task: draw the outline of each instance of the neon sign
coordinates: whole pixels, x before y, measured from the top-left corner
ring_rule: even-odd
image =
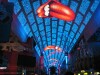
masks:
[[[74,20],[75,16],[74,11],[73,13],[73,9],[72,11],[68,6],[66,6],[55,0],[49,0],[49,1],[39,7],[37,11],[38,16],[44,18],[51,17],[49,18],[55,17],[66,21],[70,21]]]
[[[58,51],[59,52],[63,51],[62,50],[60,47],[51,45],[52,46],[48,46],[44,48],[45,51],[48,50],[52,49]]]

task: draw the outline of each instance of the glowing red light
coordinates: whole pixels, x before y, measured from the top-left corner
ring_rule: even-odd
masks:
[[[77,50],[80,50],[80,47],[78,47]]]
[[[49,1],[39,7],[37,11],[39,17],[45,17],[43,18],[50,17],[55,17],[66,21],[70,21],[74,20],[75,16],[74,12],[67,6],[64,5],[57,1],[53,0],[49,0]]]
[[[60,47],[51,45],[52,46],[48,46],[44,48],[45,52],[47,50],[53,49],[54,50],[58,50],[56,51],[61,52],[62,51]]]

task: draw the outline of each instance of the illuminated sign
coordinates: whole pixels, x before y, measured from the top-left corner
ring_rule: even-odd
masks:
[[[39,7],[37,11],[39,17],[45,17],[43,18],[51,17],[55,17],[66,21],[70,21],[74,20],[75,16],[74,12],[67,6],[66,6],[55,0],[49,0],[49,1]]]
[[[62,51],[60,47],[51,45],[52,46],[48,46],[44,48],[45,51],[48,50],[52,49],[57,51],[60,52]]]

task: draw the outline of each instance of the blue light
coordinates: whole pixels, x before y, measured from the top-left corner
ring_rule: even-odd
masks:
[[[62,44],[60,46],[63,50],[64,45]]]
[[[59,20],[59,25],[63,25],[62,26],[64,25],[64,20]]]
[[[72,42],[70,48],[72,49],[74,45]]]
[[[43,42],[44,47],[48,46],[47,45],[47,43],[44,44]]]
[[[49,50],[49,53],[51,53],[51,50]],[[49,59],[51,59],[51,56],[49,56]],[[50,63],[51,63],[51,62],[50,61]]]
[[[66,48],[69,44],[69,42],[66,42]]]
[[[38,46],[36,45],[35,47],[36,51],[40,57],[40,50]]]
[[[95,0],[93,3],[93,5],[91,7],[91,11],[94,12],[99,4],[100,1],[99,0]]]
[[[51,26],[46,26],[46,32],[49,32],[51,30],[50,27]]]
[[[78,29],[78,26],[75,24],[73,24],[72,30],[73,30],[75,34]]]
[[[60,47],[63,49],[64,47],[64,42],[63,44],[62,42]]]
[[[57,29],[56,28],[52,28],[52,33],[56,33]]]
[[[64,53],[62,53],[62,57],[61,59],[62,61],[65,57]]]
[[[59,47],[60,43],[57,38],[57,44]]]
[[[40,4],[40,2],[38,1],[34,2],[33,1],[33,6],[35,14],[37,14],[37,9],[39,8]]]
[[[85,26],[86,25],[82,24],[79,30],[80,33],[82,33],[83,29],[84,31]]]
[[[54,42],[52,42],[52,45],[56,45],[56,43]]]
[[[59,26],[58,29],[59,32],[62,32],[63,31],[63,27],[61,26]]]
[[[69,46],[70,44],[70,40],[71,38],[69,36],[66,44],[66,46]]]
[[[37,26],[35,22],[32,26],[32,28],[33,32],[37,31]]]
[[[87,25],[87,24],[89,21],[92,15],[90,12],[88,12],[83,22],[83,23]]]
[[[86,0],[82,0],[81,6],[80,6],[79,10],[82,14],[86,14],[85,13],[87,10],[89,6],[90,2]]]
[[[61,40],[62,34],[60,31],[58,34],[58,38],[59,36]]]
[[[98,27],[100,27],[100,20],[99,22],[100,18],[100,9],[99,7],[95,14],[93,18],[95,19],[93,19],[94,23],[97,23],[95,25]],[[100,8],[100,5],[99,6]]]
[[[63,62],[64,54],[63,52],[60,58],[59,57],[60,63]]]
[[[40,32],[41,37],[45,36],[45,32],[43,31]]]
[[[53,59],[54,58],[54,54],[52,54]]]
[[[50,25],[50,18],[46,18],[44,19],[45,21],[45,25]]]
[[[71,26],[68,24],[66,24],[65,29],[65,30],[69,32]]]
[[[46,39],[48,40],[46,41],[51,41],[51,37],[50,37]]]
[[[57,40],[52,38],[52,42],[57,42],[55,41]]]
[[[66,39],[65,35],[64,37],[63,35],[62,41],[65,41]]]
[[[46,43],[46,41],[43,41],[43,45],[47,44]]]
[[[67,58],[68,56],[65,56],[66,65],[68,61],[67,59],[69,58]]]
[[[29,0],[22,0],[22,4],[26,13],[27,14],[32,11]]]
[[[76,17],[75,21],[79,26],[81,22],[83,18],[83,16],[82,15],[78,13]]]
[[[56,52],[54,55],[54,57],[58,59],[58,56],[57,58],[58,53]]]
[[[46,3],[48,1],[46,0],[42,0],[42,4]]]
[[[53,20],[57,20],[57,18],[53,17],[52,20],[53,22]]]
[[[44,60],[44,67],[47,67],[48,63],[47,65],[47,60]],[[46,58],[45,57],[45,59],[46,59]]]
[[[56,38],[56,34],[52,34],[52,38]]]
[[[22,11],[18,16],[18,18],[22,26],[24,26],[26,23],[27,22],[24,14],[23,13]]]
[[[61,0],[61,3],[65,5],[68,5],[69,1],[70,0]]]
[[[78,39],[80,35],[79,31],[76,35],[76,39]]]
[[[72,24],[72,20],[71,22],[67,22],[68,24]]]
[[[48,51],[45,51],[44,57],[46,58],[47,54],[48,56]]]
[[[35,37],[38,37],[39,36],[39,32],[37,31],[34,33]]]
[[[22,25],[18,24],[20,25],[14,24],[16,25],[12,25],[13,29],[14,28],[13,31],[19,38],[21,42],[26,42],[28,37]],[[13,27],[13,26],[14,26],[14,27]]]
[[[33,35],[31,31],[28,35],[28,37],[32,37]]]
[[[13,2],[14,4],[14,13],[16,14],[21,10],[21,6],[19,4],[18,0],[8,0],[9,2]]]
[[[41,47],[39,48],[44,48],[42,46],[42,42],[39,42],[39,44]]]
[[[75,12],[76,12],[78,5],[78,3],[74,1],[71,1],[71,3],[70,8]]]
[[[52,21],[52,27],[56,28],[57,26],[57,21]]]
[[[66,31],[64,31],[63,35],[66,37],[64,38],[68,37],[68,32]]]
[[[65,56],[64,56],[61,62],[61,66],[64,61]]]
[[[31,13],[27,16],[30,23],[31,24],[33,24],[35,22],[34,18],[33,13]]]
[[[66,41],[62,41],[61,43],[64,47],[65,42]]]
[[[37,16],[36,17],[38,25],[39,24],[43,22],[42,18],[41,18]]]
[[[72,38],[73,38],[75,34],[71,31],[69,36]]]
[[[30,28],[28,24],[24,25],[26,26],[23,26],[26,33],[28,34],[30,32]]]
[[[39,43],[41,40],[40,36],[36,37],[38,36],[35,36]]]
[[[46,33],[47,37],[50,37],[51,36],[51,32],[47,32],[49,33]]]
[[[73,43],[75,44],[77,40],[74,38]]]
[[[37,25],[39,26],[39,30],[41,31],[45,29],[44,28],[43,24],[39,24],[41,25]]]
[[[59,53],[59,56],[57,53],[58,57],[58,60],[61,61],[61,54],[63,53]]]
[[[68,40],[69,46],[72,40],[72,38],[71,37],[67,38],[70,40]],[[72,33],[73,33],[73,32],[72,31]]]

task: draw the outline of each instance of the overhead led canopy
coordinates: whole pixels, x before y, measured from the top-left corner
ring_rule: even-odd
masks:
[[[69,7],[62,4],[56,0],[49,0],[49,1],[39,7],[37,11],[39,17],[45,17],[43,18],[49,17],[53,17],[61,19],[66,21],[70,21],[74,20],[75,16],[74,11],[73,13],[73,9],[72,11]]]
[[[93,13],[97,10],[96,9],[100,3],[100,0],[64,0],[28,0],[8,0],[9,2],[13,2],[14,4],[14,12],[17,17],[18,21],[18,24],[13,24],[15,28],[16,25],[17,34],[22,41],[26,41],[27,37],[32,37],[32,35],[37,43],[37,44],[35,48],[39,56],[41,56],[41,51],[45,50],[44,51],[43,53],[44,59],[44,66],[47,67],[54,66],[58,67],[58,65],[61,65],[65,59],[65,53],[63,52],[67,52],[70,53],[74,46],[77,42],[78,38],[80,37],[84,30],[84,29],[91,20],[91,17],[97,13]],[[53,58],[56,59],[60,62],[52,63],[56,61],[49,61],[51,62],[47,61]],[[60,46],[61,51],[60,53],[59,48]],[[73,12],[72,14],[70,11],[70,9]],[[50,49],[50,46],[54,46],[53,48],[51,47]],[[64,15],[64,18],[60,16],[61,16]],[[66,16],[68,18],[66,19],[65,19]],[[58,50],[56,49],[58,46]],[[67,11],[66,13],[64,12]],[[68,8],[69,10],[67,10]],[[74,18],[75,16],[75,20]],[[58,2],[59,1],[61,2]],[[52,14],[53,13],[55,14]],[[69,15],[71,16],[68,16]],[[69,21],[71,22],[68,22]]]

